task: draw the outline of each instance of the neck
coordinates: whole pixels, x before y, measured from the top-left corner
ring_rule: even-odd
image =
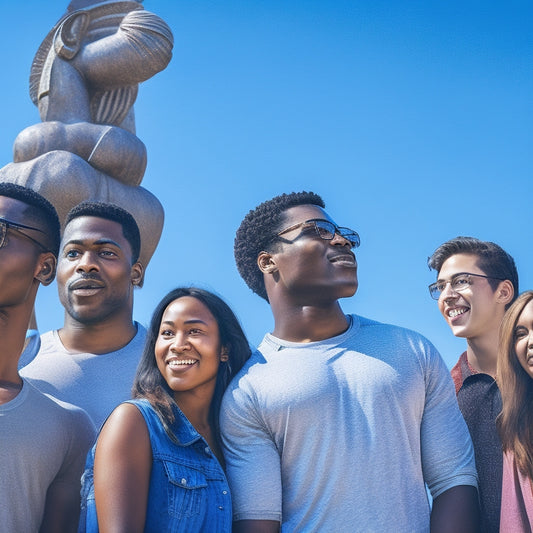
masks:
[[[480,337],[467,339],[467,358],[470,365],[478,372],[487,374],[495,378],[496,376],[498,345],[498,330],[496,329]]]
[[[85,324],[78,321],[68,315],[65,316],[65,322],[63,327],[58,332],[61,341],[66,350],[71,352],[101,354],[113,352],[122,348],[128,344],[133,338],[137,331],[130,314],[128,317],[111,318],[98,323]]]
[[[33,300],[31,306],[25,305],[16,307],[0,309],[0,337],[2,340],[2,345],[0,353],[0,404],[5,403],[13,399],[18,393],[22,386],[22,381],[18,373],[18,362],[24,346],[25,338],[33,306]]]
[[[281,339],[292,342],[311,342],[323,340],[336,336],[347,330],[349,323],[338,302],[338,300],[332,303],[322,306],[298,306],[288,307],[271,304],[275,322],[275,326],[273,331],[273,335]]]

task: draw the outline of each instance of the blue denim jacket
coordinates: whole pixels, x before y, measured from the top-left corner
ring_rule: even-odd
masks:
[[[209,533],[231,532],[232,520],[231,499],[228,485],[223,469],[203,438],[199,434],[177,406],[173,407],[176,420],[171,428],[179,443],[174,443],[166,433],[157,414],[146,399],[128,401],[141,411],[149,430],[153,459],[146,514],[145,533],[181,532],[186,533],[204,532]],[[97,533],[98,529],[94,494],[93,473],[95,445],[88,455],[82,480],[80,521],[78,533]]]

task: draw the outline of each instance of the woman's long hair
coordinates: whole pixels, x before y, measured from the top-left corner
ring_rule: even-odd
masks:
[[[497,420],[498,428],[502,442],[503,450],[513,452],[517,466],[522,473],[533,480],[533,379],[525,371],[521,365],[515,350],[515,328],[520,316],[527,304],[533,301],[533,291],[527,291],[520,295],[507,311],[502,321],[500,332],[497,369],[497,381],[501,392],[503,408]]]
[[[251,355],[250,347],[240,324],[230,307],[218,296],[203,289],[192,287],[180,287],[171,291],[160,301],[153,314],[148,331],[144,350],[136,374],[132,390],[132,398],[144,398],[148,400],[157,412],[170,438],[176,440],[169,428],[175,419],[172,408],[174,401],[173,391],[169,387],[158,368],[155,356],[155,346],[159,333],[163,315],[168,306],[176,299],[187,296],[195,298],[206,306],[214,317],[218,325],[220,341],[220,346],[226,348],[229,356],[228,361],[220,362],[213,397],[211,403],[209,415],[209,421],[214,431],[217,444],[221,446],[219,419],[220,406],[225,389],[233,378]]]

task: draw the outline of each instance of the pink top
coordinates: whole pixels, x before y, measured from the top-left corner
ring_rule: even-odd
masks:
[[[502,497],[500,523],[500,533],[531,533],[533,525],[533,499],[532,486],[530,480],[519,471],[515,462],[513,453],[508,451],[504,453],[503,464]]]

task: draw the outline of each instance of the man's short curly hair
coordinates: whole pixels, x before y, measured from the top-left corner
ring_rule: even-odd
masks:
[[[8,197],[22,202],[33,208],[28,214],[30,220],[43,224],[49,241],[49,251],[57,257],[59,251],[60,239],[60,222],[56,210],[52,204],[41,195],[32,189],[17,184],[6,182],[0,182],[0,196]]]
[[[65,226],[70,223],[73,219],[85,216],[97,217],[116,222],[122,226],[122,231],[124,236],[130,245],[132,253],[132,264],[138,261],[140,250],[140,234],[138,226],[132,215],[124,209],[112,203],[92,202],[87,201],[79,204],[71,209],[67,215],[65,222]]]
[[[283,213],[289,208],[301,205],[314,205],[324,208],[325,204],[320,196],[312,192],[303,191],[280,195],[262,203],[254,209],[248,212],[237,230],[234,245],[234,256],[239,273],[251,290],[268,301],[263,275],[257,264],[258,255],[262,251],[273,251],[276,244],[272,238],[279,231],[284,220]]]

